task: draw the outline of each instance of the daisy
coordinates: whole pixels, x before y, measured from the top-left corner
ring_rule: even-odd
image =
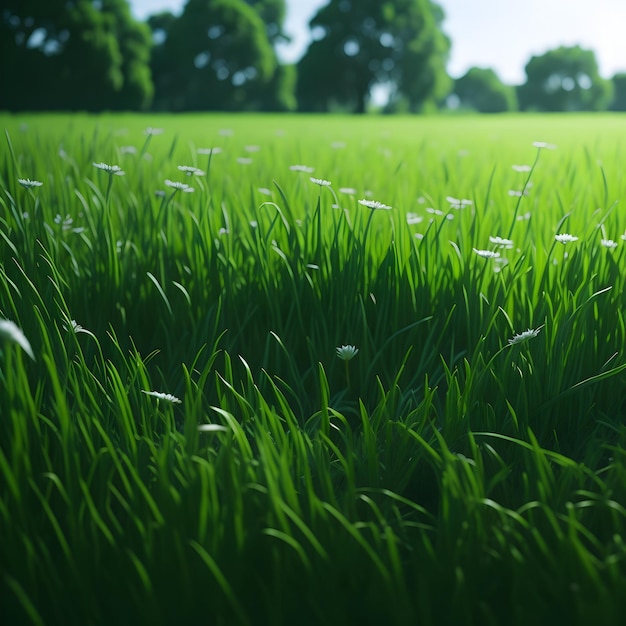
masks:
[[[378,201],[372,200],[362,199],[357,202],[364,206],[373,210],[388,210],[392,209],[392,207]]]
[[[96,163],[94,161],[93,166],[101,170],[106,172],[111,175],[122,176],[126,173],[117,165],[111,165],[103,163],[104,162]]]
[[[496,258],[500,257],[500,253],[489,250],[482,250],[474,248],[473,249],[474,253],[483,258],[487,258],[489,259]]]
[[[38,181],[29,179],[28,178],[24,179],[18,178],[18,181],[21,186],[27,189],[31,189],[37,187],[43,186],[43,182]]]
[[[194,188],[189,186],[188,184],[176,181],[173,181],[166,178],[165,183],[168,187],[170,187],[177,191],[179,190],[187,193],[194,192]]]
[[[141,390],[144,394],[155,397],[160,400],[164,400],[173,404],[179,403],[183,402],[178,398],[171,394],[155,391],[151,391]]]
[[[578,240],[578,237],[567,233],[563,233],[555,235],[555,240],[560,243],[564,245],[567,243],[573,242]]]
[[[514,336],[508,340],[509,345],[514,345],[526,342],[533,338],[537,337],[542,327],[535,329],[528,329],[518,334],[514,334]]]

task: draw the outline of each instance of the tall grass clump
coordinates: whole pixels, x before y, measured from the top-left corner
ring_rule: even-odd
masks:
[[[626,307],[625,130],[621,116],[354,119],[277,116],[4,116],[0,173],[0,615],[10,624],[530,624],[619,624],[626,613]]]

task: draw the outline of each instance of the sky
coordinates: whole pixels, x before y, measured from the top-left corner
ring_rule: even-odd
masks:
[[[492,67],[504,82],[514,84],[525,83],[524,67],[531,57],[562,45],[580,45],[595,51],[601,75],[609,79],[617,72],[626,72],[626,38],[623,31],[626,20],[626,0],[437,0],[446,13],[443,29],[453,42],[447,70],[453,78],[461,77],[471,66]],[[296,62],[306,50],[309,40],[307,23],[320,7],[327,4],[329,0],[287,0],[287,17],[284,29],[293,41],[287,46],[281,46],[278,52],[284,62]],[[141,19],[162,10],[179,13],[187,0],[129,0],[134,16]]]

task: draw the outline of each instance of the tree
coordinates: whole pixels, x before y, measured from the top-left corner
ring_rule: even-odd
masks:
[[[314,40],[298,65],[298,101],[301,109],[325,111],[334,103],[350,108],[361,113],[365,111],[372,87],[382,83],[389,87],[392,99],[406,99],[410,110],[417,111],[428,102],[442,98],[447,94],[450,81],[444,69],[450,44],[440,27],[443,19],[442,9],[428,0],[331,0],[310,21]]]
[[[290,111],[296,108],[295,90],[296,82],[296,67],[292,65],[281,65],[276,54],[275,44],[290,39],[283,33],[283,25],[286,14],[286,5],[285,0],[243,0],[258,13],[265,25],[267,37],[274,48],[275,70],[271,79],[265,84],[257,82],[256,85],[251,85],[250,96],[257,104],[258,109],[266,111]]]
[[[283,25],[286,14],[286,5],[285,0],[243,0],[256,11],[265,25],[267,35],[270,41],[273,45],[282,40],[286,41],[288,38],[283,31]]]
[[[594,51],[584,49],[579,46],[561,47],[551,50],[540,56],[533,56],[525,67],[527,78],[526,83],[518,88],[520,107],[524,110],[555,111],[592,111],[605,110],[610,101],[612,89],[611,83],[600,76]]]
[[[613,99],[610,108],[613,111],[626,111],[626,73],[617,73],[612,77],[613,89]]]
[[[487,68],[471,67],[467,73],[455,81],[454,93],[459,99],[461,107],[473,109],[482,113],[496,113],[516,110],[517,106],[515,89],[511,86],[503,84],[493,69]]]
[[[242,0],[189,0],[179,18],[164,13],[149,19],[154,32],[162,31],[161,42],[157,44],[153,54],[153,72],[156,89],[156,106],[168,110],[232,110],[257,108],[258,102],[254,95],[273,78],[276,68],[276,57],[267,36],[265,26],[257,12]]]
[[[28,109],[83,109],[94,111],[105,109],[130,109],[147,108],[151,103],[152,85],[149,67],[150,39],[148,28],[132,19],[127,0],[4,0],[5,7],[0,16],[1,85],[0,107],[13,110]]]

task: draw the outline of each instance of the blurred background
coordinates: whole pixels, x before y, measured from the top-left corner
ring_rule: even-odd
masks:
[[[626,4],[621,0],[528,0],[522,3],[509,0],[327,0],[13,0],[2,0],[0,27],[0,109],[11,111],[264,111],[416,113],[470,111],[497,113],[512,111],[626,111],[626,48],[621,30],[626,22]]]

